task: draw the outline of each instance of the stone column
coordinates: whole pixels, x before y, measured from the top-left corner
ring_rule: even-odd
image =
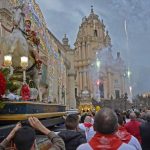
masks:
[[[89,83],[89,71],[87,69],[86,73],[87,85],[87,89],[90,90]]]
[[[74,73],[72,69],[72,72],[70,69],[68,76],[68,80],[69,84],[68,82],[69,86],[69,109],[73,108],[74,110],[76,108],[76,104],[75,93],[75,84],[74,80],[75,76],[75,71]]]
[[[79,77],[80,89],[80,93],[82,89],[82,74],[81,69],[79,73]]]
[[[88,57],[88,49],[87,42],[85,42],[85,58],[87,61]]]
[[[87,57],[89,60],[91,55],[90,54],[90,43],[87,43]]]
[[[76,75],[77,80],[76,78],[78,90],[79,91],[80,91],[80,81],[79,70],[77,70],[77,77]],[[78,92],[78,93],[79,93],[79,92]]]
[[[78,48],[79,52],[79,55],[77,59],[80,60],[81,60],[82,57],[80,56],[82,55],[81,46],[79,44]]]
[[[86,80],[85,67],[85,62],[86,64],[85,59],[85,42],[82,42],[82,50],[83,58],[82,56],[83,62],[82,63],[83,67],[82,71],[83,71],[82,75],[83,79],[82,82],[83,84],[82,83],[82,87],[83,85],[82,90],[84,90],[86,85]]]
[[[71,63],[71,66],[69,70],[68,71],[68,89],[67,89],[69,94],[68,95],[67,103],[69,108],[70,110],[70,108],[74,108],[75,110],[76,106],[75,91],[75,75],[76,75],[74,67],[74,51],[72,50],[68,50],[67,53],[68,58]]]
[[[85,59],[85,42],[82,42],[82,59]]]
[[[84,67],[83,74],[83,88],[84,90],[87,86],[87,80],[86,77],[87,79],[86,74],[86,69]]]
[[[82,44],[81,42],[80,49],[80,55],[81,55],[80,59],[83,59],[83,49]]]
[[[87,73],[87,75],[88,85],[87,86],[89,91],[92,92],[91,88],[92,84],[90,77],[89,78],[89,73]]]

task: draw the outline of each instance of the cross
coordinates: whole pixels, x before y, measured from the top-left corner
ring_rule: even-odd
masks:
[[[91,5],[91,13],[93,13],[93,5]]]

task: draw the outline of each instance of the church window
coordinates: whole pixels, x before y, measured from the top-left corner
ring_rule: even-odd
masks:
[[[75,97],[77,97],[77,88],[75,88]]]
[[[94,30],[94,36],[97,37],[98,35],[97,30]]]
[[[58,52],[59,58],[61,56],[61,52],[59,48],[58,50]]]
[[[118,80],[113,81],[116,83],[114,84],[118,84]]]
[[[117,100],[118,99],[120,98],[120,91],[119,90],[115,90],[115,94]]]

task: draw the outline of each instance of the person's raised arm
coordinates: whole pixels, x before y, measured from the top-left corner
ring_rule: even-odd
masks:
[[[6,147],[10,142],[13,138],[15,134],[21,127],[21,123],[17,123],[16,125],[8,135],[0,144],[0,150],[5,150]]]
[[[49,149],[52,150],[65,150],[65,145],[62,139],[52,131],[45,127],[38,119],[39,118],[33,117],[29,117],[29,119],[28,119],[31,126],[36,129],[43,133],[43,134],[47,135],[50,140],[52,144],[51,148]]]

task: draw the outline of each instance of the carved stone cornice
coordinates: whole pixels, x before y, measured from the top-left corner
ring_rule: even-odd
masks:
[[[68,69],[68,76],[74,76],[75,78],[76,74],[76,71],[74,69],[70,69],[69,71]]]

